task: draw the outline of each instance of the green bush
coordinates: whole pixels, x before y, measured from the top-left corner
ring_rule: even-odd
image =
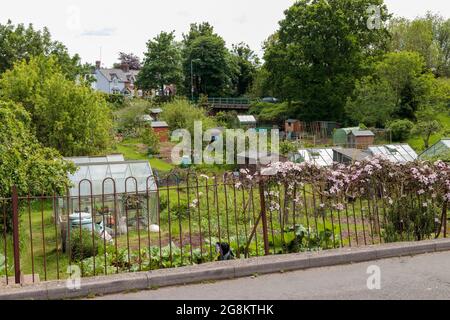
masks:
[[[92,231],[85,229],[81,229],[81,238],[80,235],[80,229],[75,228],[71,231],[70,246],[70,253],[72,261],[80,261],[97,255],[99,251],[99,248],[103,241],[98,234],[94,231],[94,238],[92,235]]]
[[[280,154],[283,155],[287,155],[292,152],[295,152],[297,148],[296,147],[292,142],[286,141],[282,141],[279,146]]]
[[[250,113],[257,116],[259,121],[272,123],[276,122],[281,123],[287,119],[296,116],[293,112],[294,108],[289,107],[288,103],[276,103],[278,104],[263,102],[253,103],[250,109]]]
[[[389,123],[387,128],[391,130],[392,138],[392,140],[395,141],[401,142],[405,141],[410,137],[412,129],[413,129],[414,125],[410,120],[404,119],[402,120],[395,120]]]
[[[117,109],[121,108],[125,106],[125,96],[121,94],[105,94],[105,98],[109,104],[113,106],[113,108]]]
[[[396,242],[411,238],[414,240],[419,241],[430,238],[436,230],[436,219],[440,217],[441,209],[435,204],[426,202],[427,206],[424,206],[422,202],[415,204],[411,204],[409,199],[407,197],[396,200],[389,209],[386,216],[386,222],[384,226],[383,237],[386,242]]]
[[[167,103],[162,106],[163,112],[161,115],[162,119],[167,122],[169,126],[172,131],[179,129],[187,129],[193,136],[194,130],[194,122],[201,121],[202,123],[203,130],[211,129],[217,126],[216,121],[212,118],[207,116],[207,113],[205,109],[196,106],[192,104],[188,101],[183,99],[175,99],[173,102]]]
[[[158,154],[159,154],[159,147],[160,141],[158,136],[153,129],[149,127],[150,128],[142,128],[140,131],[140,139],[141,137],[143,143],[148,147],[148,153],[153,155]]]

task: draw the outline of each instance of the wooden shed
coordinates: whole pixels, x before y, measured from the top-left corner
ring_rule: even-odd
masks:
[[[348,147],[350,148],[354,148],[364,150],[368,148],[370,146],[374,144],[375,135],[372,131],[366,130],[353,130],[348,136]]]
[[[285,121],[285,131],[287,139],[295,139],[300,136],[300,135],[302,131],[302,124],[299,120],[295,119],[289,119]]]
[[[159,137],[161,143],[162,142],[168,142],[169,140],[169,128],[168,124],[164,121],[155,121],[151,123],[151,126],[152,128]]]

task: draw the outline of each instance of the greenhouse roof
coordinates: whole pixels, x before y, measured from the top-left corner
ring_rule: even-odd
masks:
[[[110,162],[86,163],[78,164],[78,170],[73,174],[68,176],[73,185],[70,191],[70,196],[87,196],[91,194],[91,190],[89,180],[92,184],[92,195],[96,196],[104,194],[112,194],[114,191],[114,184],[111,179],[115,180],[115,187],[116,193],[132,192],[136,192],[136,186],[139,193],[145,193],[148,188],[149,192],[158,190],[151,167],[148,161],[122,161],[118,162]]]
[[[333,165],[333,149],[329,148],[325,148],[327,149],[302,149],[298,150],[298,153],[303,161],[306,162],[310,162],[322,167],[329,166]]]
[[[441,155],[449,151],[450,149],[450,138],[444,138],[439,141],[423,152],[420,156],[420,158],[424,159]]]
[[[369,147],[369,150],[373,156],[382,154],[383,155],[393,162],[398,163],[404,163],[408,162],[415,161],[418,157],[417,153],[407,144],[401,144],[397,145],[391,145],[373,146]]]
[[[247,123],[252,124],[256,123],[256,120],[254,116],[252,115],[239,115],[237,116],[240,123],[245,124]]]
[[[344,131],[347,135],[351,133],[353,131],[357,131],[361,130],[360,127],[351,127],[347,128],[342,128],[337,130],[341,130]]]
[[[368,130],[355,130],[351,132],[353,133],[352,134],[356,137],[374,136],[375,136],[373,132]]]
[[[124,156],[121,154],[113,154],[109,155],[96,157],[91,157],[87,156],[83,157],[70,157],[64,158],[65,160],[74,162],[76,165],[90,163],[117,162],[125,161]]]
[[[168,122],[162,121],[155,121],[151,123],[152,128],[167,128],[169,127],[167,123]]]
[[[353,148],[334,148],[333,151],[337,154],[339,154],[353,161],[362,161],[367,159],[371,156],[370,155],[369,153],[359,149]]]

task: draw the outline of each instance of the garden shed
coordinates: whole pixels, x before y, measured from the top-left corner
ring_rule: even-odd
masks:
[[[443,156],[450,153],[450,138],[443,138],[438,142],[425,151],[420,155],[420,159],[426,160],[428,159],[435,158],[441,156]]]
[[[297,153],[292,156],[291,160],[297,163],[308,162],[313,163],[321,167],[331,166],[333,163],[333,149],[329,148],[324,148],[322,149],[300,149]]]
[[[375,135],[372,131],[366,130],[353,130],[348,136],[348,142],[347,147],[351,148],[355,148],[363,150],[367,149],[369,146],[374,144]]]
[[[388,158],[391,162],[398,163],[404,163],[411,162],[417,160],[418,156],[416,152],[407,144],[400,144],[396,145],[390,145],[372,146],[368,148],[368,149],[372,156],[383,155]]]
[[[333,141],[334,145],[339,146],[346,146],[348,143],[348,135],[353,131],[358,131],[361,129],[358,127],[350,127],[348,128],[344,128],[336,129],[334,132],[333,137]]]
[[[98,228],[106,228],[112,237],[116,229],[120,233],[126,233],[129,228],[137,227],[144,228],[158,222],[157,211],[157,186],[149,161],[126,161],[96,162],[88,161],[83,163],[79,161],[79,157],[66,160],[74,160],[78,167],[77,172],[68,175],[72,185],[67,196],[59,201],[57,218],[63,230],[67,225],[67,217],[85,216],[94,218],[93,224]],[[86,158],[90,160],[95,158]]]
[[[158,135],[160,142],[165,142],[169,141],[169,127],[166,121],[155,121],[151,123],[151,126],[155,133]]]
[[[285,126],[286,138],[289,139],[289,140],[298,138],[303,130],[301,121],[300,121],[296,119],[288,119],[287,121],[286,119]]]

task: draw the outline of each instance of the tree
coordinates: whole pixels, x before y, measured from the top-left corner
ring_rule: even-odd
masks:
[[[372,127],[383,127],[396,110],[397,102],[397,97],[394,91],[390,85],[386,80],[374,81],[370,76],[356,82],[354,94],[355,98],[349,98],[345,107],[346,115],[355,123],[363,123]]]
[[[201,94],[218,97],[232,94],[232,76],[238,72],[232,72],[232,59],[225,45],[225,41],[217,35],[211,36],[201,36],[193,41],[189,49],[189,53],[185,62],[185,75],[190,74],[190,64],[193,63],[193,71],[194,85],[197,95]]]
[[[122,64],[127,64],[130,70],[140,70],[142,66],[140,60],[140,58],[132,53],[128,53],[120,52],[119,55],[119,59],[120,63],[113,66],[116,68],[120,68]]]
[[[31,118],[28,112],[19,104],[9,101],[0,101],[0,197],[11,197],[11,187],[15,185],[20,195],[32,195],[53,194],[53,192],[65,192],[66,187],[70,184],[66,174],[74,172],[74,165],[64,161],[56,150],[44,147],[41,145],[29,130]],[[11,227],[11,212],[7,212],[6,221],[6,226],[9,231]],[[3,218],[0,222],[3,225]]]
[[[210,36],[215,35],[213,26],[211,26],[208,22],[199,23],[199,24],[195,23],[191,24],[189,32],[187,34],[183,34],[183,45],[185,48],[189,48],[194,40],[201,36]]]
[[[213,27],[209,23],[205,22],[200,24],[191,24],[190,30],[188,34],[183,34],[183,68],[185,81],[184,94],[190,94],[192,85],[198,97],[202,94],[210,96],[221,96],[233,94],[233,82],[236,83],[237,76],[239,71],[237,63],[228,50],[225,45],[225,41],[218,35],[214,31]],[[193,82],[191,79],[192,74]]]
[[[289,100],[301,100],[305,105],[301,115],[306,120],[323,120],[342,119],[343,109],[347,99],[354,89],[355,80],[367,74],[369,63],[384,52],[386,40],[388,36],[387,30],[383,27],[372,29],[368,28],[367,23],[371,17],[367,9],[372,5],[381,6],[380,24],[388,19],[387,9],[382,0],[345,0],[337,1],[315,0],[299,0],[285,12],[285,17],[280,23],[280,27],[277,33],[266,42],[264,58],[266,62],[265,67],[270,73],[267,82],[272,83],[277,94],[282,98]]]
[[[24,24],[13,25],[9,19],[5,25],[0,24],[0,74],[13,67],[13,64],[24,59],[28,61],[31,57],[40,55],[53,56],[55,60],[59,65],[62,71],[66,75],[73,80],[79,75],[87,72],[89,65],[80,65],[80,58],[78,55],[70,56],[67,49],[62,43],[52,40],[50,32],[46,27],[41,30],[35,30],[31,23],[27,28]]]
[[[164,90],[164,86],[171,84],[179,85],[182,80],[182,67],[181,50],[179,46],[175,41],[174,32],[162,32],[153,39],[147,42],[147,51],[145,54],[144,64],[138,78],[138,86],[144,90],[159,89],[162,93]]]
[[[232,53],[237,63],[238,71],[236,82],[236,95],[241,96],[247,93],[251,87],[256,76],[257,70],[260,62],[257,56],[250,48],[247,44],[241,42],[237,45],[233,45]]]
[[[193,138],[194,134],[194,122],[201,121],[202,123],[203,130],[211,129],[217,126],[213,118],[208,117],[205,110],[197,107],[186,100],[182,99],[175,99],[173,102],[167,103],[162,106],[163,111],[162,116],[168,124],[171,130],[183,129],[187,129],[191,134]]]
[[[425,61],[427,68],[431,70],[435,75],[442,76],[450,76],[450,19],[446,20],[441,16],[428,13],[423,17],[419,17],[413,20],[409,20],[404,18],[396,18],[391,20],[389,24],[389,30],[391,37],[389,43],[389,49],[394,52],[401,51],[410,51],[417,52],[422,56]]]
[[[407,119],[401,119],[399,120],[395,120],[391,122],[388,123],[388,127],[391,133],[391,134],[393,141],[402,142],[406,141],[410,136],[412,130],[414,126],[414,123]]]
[[[9,100],[22,105],[30,115],[31,119],[30,126],[36,137],[44,146],[56,148],[65,156],[89,155],[96,154],[105,150],[111,141],[112,122],[108,106],[103,96],[93,91],[88,85],[78,84],[66,78],[54,58],[40,57],[30,58],[29,62],[23,61],[15,64],[14,68],[5,72],[0,79],[0,99]]]
[[[148,150],[148,153],[154,155],[159,153],[159,151],[160,139],[158,135],[152,128],[145,127],[140,129],[140,139],[141,137],[143,143],[147,146]]]
[[[429,142],[432,135],[437,133],[442,130],[442,125],[436,118],[435,112],[432,108],[428,107],[417,112],[417,123],[413,129],[413,133],[421,136],[423,140],[424,144],[424,149],[429,149]]]

